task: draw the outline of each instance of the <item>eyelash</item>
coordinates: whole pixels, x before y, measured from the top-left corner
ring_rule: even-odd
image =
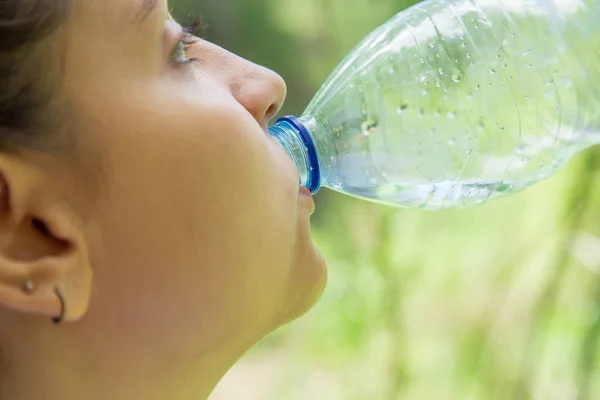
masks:
[[[176,47],[173,54],[173,62],[178,65],[184,65],[201,61],[197,58],[188,58],[187,53],[188,49],[207,33],[207,25],[203,18],[199,17],[194,19],[183,27],[182,37]]]

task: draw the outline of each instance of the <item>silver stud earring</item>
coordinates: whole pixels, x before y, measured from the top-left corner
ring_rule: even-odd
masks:
[[[31,280],[26,280],[22,285],[22,290],[27,294],[31,294],[33,293],[35,289],[35,285],[33,281]]]

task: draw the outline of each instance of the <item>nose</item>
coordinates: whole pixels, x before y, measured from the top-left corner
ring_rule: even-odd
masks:
[[[285,99],[287,90],[285,82],[280,75],[264,67],[252,63],[246,60],[238,59],[239,67],[235,69],[236,72],[229,82],[229,87],[231,92],[236,99],[255,119],[265,130],[268,123],[278,112],[282,106]]]
[[[278,74],[264,67],[258,65],[236,55],[212,43],[200,39],[190,50],[190,56],[203,59],[202,67],[211,77],[227,88],[234,97],[254,118],[265,130],[268,123],[279,111],[285,99],[287,90],[285,82]]]

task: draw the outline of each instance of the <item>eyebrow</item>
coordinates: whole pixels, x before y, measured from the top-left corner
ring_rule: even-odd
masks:
[[[142,0],[138,18],[140,23],[144,22],[153,11],[157,8],[158,0]]]

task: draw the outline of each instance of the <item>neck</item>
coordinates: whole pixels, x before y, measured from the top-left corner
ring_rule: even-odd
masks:
[[[0,387],[0,399],[23,400],[37,399],[54,400],[128,400],[132,399],[155,400],[192,400],[207,399],[220,380],[250,346],[237,347],[238,351],[230,350],[236,346],[228,346],[228,351],[216,351],[209,354],[190,356],[185,360],[151,354],[145,362],[140,362],[139,355],[127,354],[127,351],[109,353],[105,350],[83,349],[77,352],[60,351],[53,347],[45,348],[26,346],[16,346],[11,349],[8,360],[9,368],[3,375]]]
[[[162,400],[166,399],[181,400],[190,400],[207,399],[214,388],[231,365],[215,368],[215,362],[207,362],[202,370],[210,373],[196,374],[186,373],[179,368],[176,372],[167,365],[157,366],[153,368],[141,368],[136,371],[124,371],[120,369],[104,368],[100,365],[87,367],[88,371],[80,370],[72,370],[65,368],[58,370],[44,362],[46,368],[30,367],[27,371],[11,368],[11,373],[7,375],[2,388],[0,388],[0,398],[19,400],[41,399],[50,400],[104,400],[108,399],[115,400],[127,399]],[[194,364],[194,371],[198,371],[198,364]],[[35,385],[30,384],[35,381]]]

